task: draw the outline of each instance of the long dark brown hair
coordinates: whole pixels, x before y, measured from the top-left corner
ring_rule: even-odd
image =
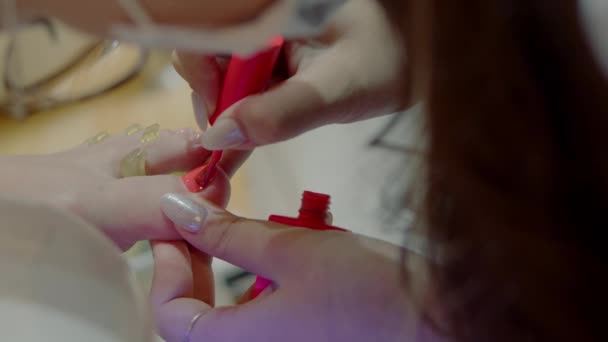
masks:
[[[607,250],[602,232],[608,229],[608,86],[583,33],[576,0],[474,0],[464,1],[416,0],[386,1],[386,6],[408,49],[406,94],[415,87],[426,104],[426,125],[429,141],[425,179],[426,187],[423,210],[428,236],[442,244],[442,264],[432,268],[431,284],[438,305],[442,322],[435,322],[457,341],[608,341],[608,283]]]

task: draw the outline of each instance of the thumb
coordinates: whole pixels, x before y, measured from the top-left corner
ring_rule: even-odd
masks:
[[[238,102],[223,112],[213,126],[202,137],[202,145],[209,150],[232,149],[250,149],[254,147],[278,142],[295,137],[305,132],[327,124],[352,122],[392,112],[398,109],[393,100],[398,81],[385,83],[385,79],[393,79],[395,72],[389,68],[381,68],[382,63],[376,63],[377,56],[360,56],[360,45],[347,40],[326,49],[318,50],[299,44],[288,44],[287,52],[289,63],[296,73],[285,81],[261,94],[250,96]],[[361,66],[375,66],[371,72]]]
[[[208,118],[213,112],[217,104],[221,83],[225,69],[220,58],[213,56],[209,56],[179,52],[174,51],[172,57],[174,67],[178,74],[187,81],[192,90],[191,99],[196,121],[200,129],[205,130],[207,127]]]
[[[315,88],[308,83],[294,78],[283,82],[262,94],[250,96],[236,103],[223,112],[215,123],[202,137],[202,144],[207,150],[230,149],[250,149],[254,147],[278,142],[292,138],[306,131],[332,122],[335,118],[321,112],[327,109],[324,101]]]
[[[161,199],[161,208],[165,215],[176,225],[179,234],[193,246],[206,253],[266,278],[279,282],[282,275],[287,274],[286,260],[290,256],[298,255],[298,251],[289,247],[294,233],[299,234],[300,229],[287,227],[271,222],[246,219],[231,214],[212,203],[192,194],[171,193],[164,195]]]

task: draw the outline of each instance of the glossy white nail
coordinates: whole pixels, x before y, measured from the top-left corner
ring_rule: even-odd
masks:
[[[193,91],[191,95],[192,106],[197,124],[201,130],[206,130],[208,125],[208,116],[209,114],[206,106],[199,95]]]
[[[175,225],[192,233],[196,233],[200,231],[203,226],[204,222],[208,215],[208,210],[203,206],[187,196],[182,194],[169,193],[171,194],[166,194],[161,197],[161,208],[164,213]]]
[[[238,124],[233,118],[220,118],[215,123],[202,137],[202,143],[205,148],[209,150],[220,150],[238,147],[239,146],[245,143],[245,137]]]

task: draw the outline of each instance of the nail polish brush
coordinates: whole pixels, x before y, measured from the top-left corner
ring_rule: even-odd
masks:
[[[215,111],[209,118],[209,124],[213,125],[220,115],[228,108],[240,100],[248,96],[259,93],[265,90],[268,86],[279,57],[284,41],[282,37],[278,36],[272,39],[264,50],[259,52],[252,56],[244,57],[233,55],[230,60],[222,86],[217,107]],[[222,157],[223,151],[219,150],[213,152],[208,163],[190,172],[183,176],[183,181],[191,192],[198,192],[202,190],[210,183],[217,172],[217,166]]]

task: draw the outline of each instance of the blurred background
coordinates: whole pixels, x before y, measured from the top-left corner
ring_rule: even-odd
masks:
[[[12,36],[0,31],[0,154],[44,154],[68,149],[103,131],[119,133],[132,124],[148,125],[158,122],[165,130],[196,126],[191,107],[189,86],[174,71],[170,61],[170,51],[147,51],[134,46],[83,35],[53,20],[38,20]],[[408,163],[390,148],[371,148],[370,142],[394,116],[388,116],[351,125],[335,125],[316,130],[288,142],[258,149],[234,178],[230,210],[239,215],[263,219],[272,214],[296,216],[302,191],[307,190],[331,194],[334,224],[354,231],[397,243],[402,241],[404,223],[411,219],[407,211],[397,212],[394,204],[403,191],[402,184],[391,182],[406,173]],[[251,276],[230,265],[215,260],[218,304],[229,304],[254,280]],[[142,242],[125,254],[141,282],[143,291],[148,291],[152,261],[147,243]],[[407,144],[402,141],[403,131],[397,128],[393,143],[390,130],[383,133],[383,145]],[[396,123],[410,127],[407,115]]]

